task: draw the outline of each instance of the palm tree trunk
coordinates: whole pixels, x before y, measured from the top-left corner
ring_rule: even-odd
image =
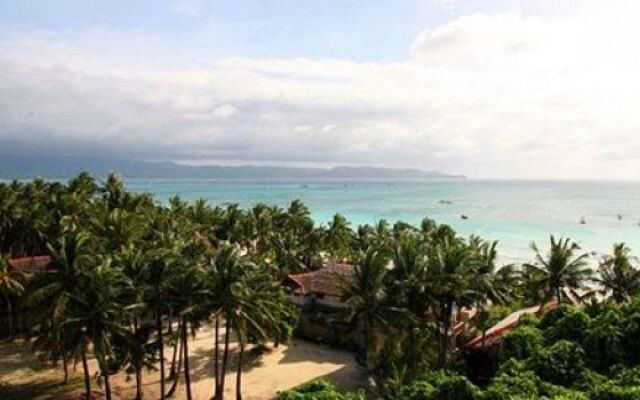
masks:
[[[372,327],[370,322],[367,318],[365,321],[365,354],[366,360],[365,360],[367,372],[371,373],[375,369],[374,350],[374,343],[373,332]]]
[[[62,358],[64,375],[64,379],[63,383],[64,385],[68,384],[68,367],[67,356],[65,352],[63,350]]]
[[[229,351],[229,347],[231,327],[229,325],[228,320],[225,326],[225,341],[223,354],[222,367],[220,373],[220,380],[218,385],[216,389],[216,400],[223,400],[224,396],[224,391],[225,381],[228,359]]]
[[[180,346],[182,346],[181,333],[181,327],[180,329],[181,320],[178,320],[178,338],[175,342],[173,346],[173,350],[171,366],[170,371],[169,378],[176,380],[179,374],[176,370],[176,362],[179,355],[180,360],[182,356],[181,352],[182,350]]]
[[[187,325],[187,320],[186,316],[183,316],[182,329],[182,334],[184,357],[184,371],[186,390],[186,394],[187,400],[192,400],[190,373],[189,359],[188,348]]]
[[[443,309],[444,311],[439,326],[440,326],[439,339],[439,367],[442,369],[446,368],[449,349],[449,333],[451,322],[451,307],[448,305],[444,305]]]
[[[171,387],[167,393],[166,397],[171,397],[174,393],[177,388],[179,381],[180,374],[182,369],[183,359],[183,342],[181,334],[181,330],[180,329],[178,338],[177,343],[179,343],[178,355],[177,368]]]
[[[83,368],[84,378],[85,392],[86,398],[87,400],[92,399],[90,379],[89,369],[87,361],[85,344],[83,343],[81,347],[81,355]]]
[[[214,333],[215,338],[214,339],[214,364],[215,384],[215,388],[217,388],[220,379],[219,362],[219,339],[220,317],[216,315]]]
[[[12,307],[10,299],[8,295],[4,294],[4,296],[7,306],[7,320],[8,326],[9,340],[12,341],[13,339],[13,318],[12,313],[13,315]]]
[[[562,288],[558,287],[556,289],[556,294],[558,305],[562,304],[563,300],[562,299],[561,293],[561,289]]]
[[[137,366],[136,369],[136,395],[135,400],[140,400],[143,398],[142,387],[142,370],[141,366]]]
[[[163,332],[162,319],[159,307],[156,307],[156,327],[158,335],[159,347],[160,369],[160,399],[163,400],[165,397],[165,382],[164,357],[164,353]]]
[[[244,344],[240,342],[240,349],[238,357],[237,365],[236,386],[236,400],[242,400],[241,387],[242,367],[244,351]]]
[[[110,380],[108,371],[105,369],[104,371],[103,369],[103,374],[105,386],[105,399],[107,400],[111,400],[112,398],[111,393]]]

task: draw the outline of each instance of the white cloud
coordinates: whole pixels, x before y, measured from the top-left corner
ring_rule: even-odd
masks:
[[[224,104],[219,106],[218,106],[214,109],[212,113],[215,118],[220,119],[226,119],[232,116],[237,113],[237,108],[230,104]]]
[[[0,143],[14,143],[23,139],[128,150],[142,156],[175,158],[185,160],[202,158],[270,162],[360,163],[435,168],[478,176],[640,178],[640,57],[635,41],[640,29],[633,19],[634,2],[622,2],[613,10],[596,1],[578,13],[553,17],[515,12],[464,15],[423,31],[411,45],[411,58],[405,62],[381,63],[323,59],[242,59],[204,60],[190,68],[168,62],[149,62],[139,55],[148,38],[90,35],[53,36],[46,34],[15,35],[0,42]]]

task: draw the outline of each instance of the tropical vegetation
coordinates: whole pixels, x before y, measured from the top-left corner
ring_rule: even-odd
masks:
[[[534,262],[521,265],[501,265],[496,243],[476,236],[466,238],[426,217],[419,225],[381,220],[374,224],[353,227],[344,216],[337,214],[325,225],[316,223],[304,203],[296,199],[286,207],[258,204],[246,210],[235,204],[211,205],[204,200],[189,202],[176,196],[162,203],[148,194],[130,192],[115,173],[100,183],[84,172],[66,183],[39,179],[0,183],[0,292],[9,338],[17,331],[26,335],[37,354],[62,366],[67,380],[69,365],[82,364],[85,398],[95,397],[95,373],[106,399],[111,399],[110,377],[123,370],[134,379],[136,399],[144,397],[144,370],[158,373],[160,398],[170,397],[182,381],[187,399],[192,399],[189,338],[205,326],[214,330],[212,398],[223,400],[227,373],[235,358],[237,400],[242,398],[243,358],[248,347],[284,343],[292,337],[299,322],[299,309],[289,300],[282,280],[289,274],[316,270],[332,260],[354,265],[351,275],[338,276],[344,307],[332,318],[349,323],[352,334],[363,337],[360,358],[371,380],[365,391],[342,393],[325,381],[280,394],[281,399],[357,399],[367,397],[397,399],[505,399],[512,398],[601,399],[636,398],[640,390],[640,352],[635,350],[640,333],[640,271],[627,245],[616,244],[611,255],[598,260],[586,254],[571,239],[550,237],[548,253],[533,244]],[[540,320],[528,319],[506,336],[498,348],[484,345],[487,329],[506,314],[523,306],[545,305],[554,300],[561,305]],[[471,354],[456,342],[458,317],[464,310],[476,312],[476,330],[467,334],[483,336],[482,347]],[[9,268],[9,258],[49,255],[52,263],[45,273],[25,273]],[[581,310],[567,305],[577,299],[591,304]],[[479,362],[493,367],[483,375],[476,373]],[[95,358],[98,371],[90,371],[89,357]]]

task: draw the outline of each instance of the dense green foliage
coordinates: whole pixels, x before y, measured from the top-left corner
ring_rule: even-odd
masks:
[[[607,302],[586,306],[588,313],[572,307],[563,306],[547,314],[537,326],[532,326],[530,321],[518,327],[506,335],[500,349],[501,361],[497,372],[486,387],[481,388],[471,383],[467,377],[453,373],[428,373],[407,384],[402,385],[386,393],[385,400],[448,400],[459,399],[482,400],[541,399],[603,400],[640,399],[640,365],[617,346],[598,345],[597,349],[587,350],[594,344],[606,340],[631,342],[634,334],[625,329],[625,321],[637,317],[640,307],[638,303],[622,305]],[[566,330],[566,320],[577,320],[586,323],[586,333],[573,341],[557,333]],[[605,340],[598,326],[611,319],[613,314],[618,322],[608,326],[607,331],[612,337]],[[295,399],[319,398],[302,396]]]
[[[128,192],[115,174],[99,184],[85,173],[65,183],[40,181],[0,183],[0,287],[11,323],[15,304],[31,312],[27,327],[35,350],[42,356],[67,364],[81,362],[85,373],[85,391],[90,394],[90,372],[86,361],[88,351],[95,355],[107,398],[110,394],[109,377],[122,369],[135,376],[140,399],[143,368],[158,369],[162,396],[173,394],[181,374],[190,399],[189,335],[206,325],[214,329],[216,338],[211,375],[215,377],[215,399],[222,399],[231,352],[228,346],[232,332],[239,344],[236,385],[241,388],[243,350],[251,344],[280,343],[290,338],[298,323],[298,309],[290,303],[281,282],[288,274],[316,270],[332,260],[354,264],[353,274],[339,278],[346,307],[343,313],[327,319],[349,322],[354,335],[364,338],[361,357],[376,385],[368,394],[394,399],[584,399],[632,399],[638,392],[635,367],[640,361],[640,305],[629,301],[640,294],[640,274],[625,244],[615,245],[612,255],[602,259],[597,276],[590,268],[587,255],[571,240],[551,237],[546,255],[534,244],[535,262],[522,265],[499,265],[497,244],[477,237],[462,238],[452,228],[425,218],[419,226],[383,221],[353,228],[345,217],[336,214],[326,225],[315,223],[305,205],[296,199],[287,208],[258,204],[245,210],[236,205],[212,206],[203,200],[188,203],[176,196],[163,205],[148,195]],[[460,309],[476,309],[475,334],[484,336],[488,328],[515,309],[555,299],[565,304],[580,291],[588,293],[592,283],[598,293],[612,296],[614,302],[591,305],[582,310],[563,305],[539,319],[525,316],[517,329],[506,335],[494,361],[499,365],[485,388],[479,387],[460,371],[470,371],[452,339]],[[55,272],[23,278],[7,268],[7,258],[49,254]],[[340,393],[328,383],[316,383],[280,395],[281,399],[360,399],[363,393]]]

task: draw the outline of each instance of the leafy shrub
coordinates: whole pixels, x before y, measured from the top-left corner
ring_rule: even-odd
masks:
[[[605,371],[615,364],[623,361],[624,353],[622,347],[623,334],[621,329],[622,321],[622,316],[619,310],[615,309],[607,309],[592,320],[591,325],[586,333],[584,343],[584,349],[589,355],[589,364],[591,368],[597,371]]]
[[[607,377],[596,372],[591,370],[586,369],[583,373],[579,381],[573,384],[578,388],[586,392],[593,390],[597,386],[609,382]]]
[[[510,400],[515,397],[530,398],[538,398],[538,379],[534,373],[530,371],[525,372],[512,375],[502,374],[493,379],[491,383],[487,388],[483,396],[483,400]]]
[[[621,386],[611,383],[607,383],[605,384],[599,385],[589,393],[589,398],[593,400],[640,400],[640,386],[635,386],[627,387]]]
[[[532,358],[532,366],[537,375],[546,381],[559,385],[570,386],[580,378],[585,368],[585,351],[577,344],[569,341],[563,340],[554,344],[550,347],[541,351]]]
[[[517,376],[526,372],[530,370],[526,362],[522,360],[518,360],[514,358],[511,358],[501,364],[497,371],[496,376],[504,375],[513,376]]]
[[[612,301],[607,300],[603,301],[593,301],[588,302],[583,309],[584,312],[592,318],[595,318],[609,311],[613,311],[622,315],[622,310],[620,306],[616,303]]]
[[[540,319],[536,316],[532,314],[523,314],[518,320],[518,326],[520,327],[525,326],[538,327],[540,323]]]
[[[433,398],[434,393],[435,391],[432,385],[427,382],[423,381],[419,381],[408,385],[403,386],[398,392],[397,394],[389,398],[391,400],[424,400]]]
[[[566,305],[560,305],[559,307],[550,310],[545,313],[541,319],[538,328],[543,330],[548,328],[552,326],[560,319],[567,315],[573,308]]]
[[[338,392],[333,384],[327,381],[322,380],[318,380],[300,386],[300,387],[287,391],[279,393],[277,397],[278,400],[365,400],[364,394],[360,393],[342,393]]]
[[[554,316],[554,321],[551,325],[545,326],[545,318],[542,319],[540,326],[544,331],[543,336],[547,344],[552,344],[560,340],[566,340],[573,341],[579,344],[583,344],[585,339],[586,333],[589,328],[591,320],[589,316],[581,310],[571,307],[563,308],[561,312]]]
[[[560,394],[552,397],[551,399],[554,400],[592,400],[585,394],[580,392],[574,391],[567,391],[566,393]]]
[[[640,346],[637,345],[640,343],[640,310],[639,312],[635,312],[626,318],[622,334],[622,344],[624,348],[626,361],[631,365],[640,365]]]
[[[617,365],[612,367],[610,371],[610,377],[614,378],[614,382],[618,385],[623,386],[640,386],[640,367],[630,368],[626,368],[622,365]]]
[[[588,400],[588,396],[581,392],[552,384],[547,382],[540,381],[538,388],[541,398],[560,399],[572,399],[581,400],[583,399]]]
[[[451,374],[443,372],[437,372],[426,376],[425,381],[432,385],[434,389],[434,391],[428,400],[476,400],[480,395],[481,391],[465,377],[460,375]]]
[[[500,350],[500,359],[505,360],[512,358],[519,360],[523,360],[533,356],[541,349],[543,342],[542,334],[540,330],[531,326],[518,326],[516,329],[504,335],[502,344]]]

